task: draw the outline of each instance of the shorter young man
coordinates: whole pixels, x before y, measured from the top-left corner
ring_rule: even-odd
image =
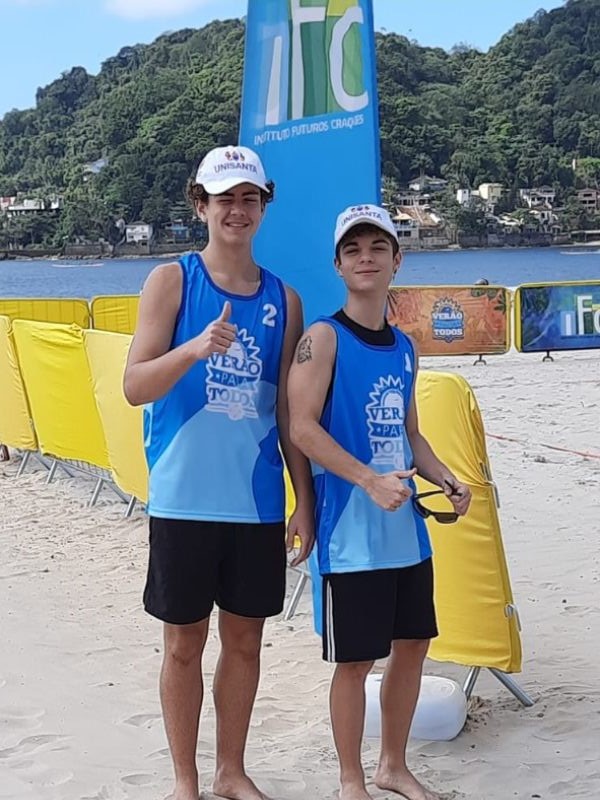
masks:
[[[346,209],[339,217],[335,233],[335,266],[347,288],[345,308],[311,326],[299,343],[288,381],[292,441],[313,461],[316,502],[316,527],[323,596],[323,658],[336,664],[330,695],[332,727],[340,764],[340,800],[370,800],[360,756],[365,714],[365,680],[376,659],[389,657],[381,689],[382,745],[375,783],[410,800],[434,800],[435,795],[422,786],[406,766],[405,751],[419,690],[423,663],[431,638],[437,635],[433,595],[432,553],[426,526],[413,497],[415,473],[441,487],[458,516],[467,513],[471,493],[436,456],[419,430],[414,393],[418,365],[414,345],[408,336],[386,324],[387,290],[400,264],[399,241],[387,211],[372,205]]]

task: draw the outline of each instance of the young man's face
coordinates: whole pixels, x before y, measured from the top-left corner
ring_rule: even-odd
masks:
[[[401,256],[399,252],[394,255],[394,250],[392,242],[389,236],[375,227],[367,231],[358,232],[354,235],[351,231],[344,239],[339,249],[339,256],[335,263],[337,269],[350,291],[359,292],[367,292],[377,290],[387,290],[400,264]]]
[[[243,183],[222,194],[210,196],[207,203],[198,203],[198,215],[207,222],[210,239],[218,239],[230,244],[238,244],[250,242],[257,230],[263,217],[264,206],[259,188],[249,183]]]

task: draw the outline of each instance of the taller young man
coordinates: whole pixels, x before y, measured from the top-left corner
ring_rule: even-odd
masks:
[[[297,294],[252,259],[252,242],[274,190],[257,155],[247,148],[231,146],[210,151],[187,190],[198,216],[208,224],[209,243],[202,253],[189,253],[178,262],[156,268],[148,278],[141,297],[139,317],[124,380],[125,395],[133,405],[146,404],[145,440],[149,471],[150,558],[144,602],[147,611],[164,622],[164,659],[159,683],[163,713],[175,774],[174,800],[199,800],[196,748],[203,691],[201,664],[213,603],[218,604],[221,651],[213,685],[217,722],[215,794],[235,800],[263,800],[264,796],[245,773],[244,752],[259,676],[259,655],[265,618],[280,613],[283,604],[286,567],[282,449],[297,496],[297,509],[288,526],[289,544],[297,533],[303,543],[296,564],[308,556],[314,537],[312,489],[308,462],[290,442],[286,381],[295,346],[302,332],[302,307]]]
[[[382,749],[375,782],[381,789],[393,791],[410,800],[432,800],[435,796],[421,785],[406,766],[405,750],[420,686],[422,666],[430,639],[437,635],[433,596],[432,554],[426,527],[411,499],[414,489],[413,476],[417,473],[443,489],[458,515],[467,512],[471,493],[435,455],[419,430],[414,394],[418,360],[411,339],[385,322],[387,292],[401,259],[395,228],[386,210],[371,205],[348,208],[340,215],[335,233],[335,265],[348,290],[344,309],[311,325],[299,344],[288,383],[293,441],[314,463],[318,556],[323,592],[323,658],[336,664],[330,695],[332,726],[340,764],[340,800],[369,800],[360,754],[365,714],[365,680],[376,659],[389,657],[382,686]]]

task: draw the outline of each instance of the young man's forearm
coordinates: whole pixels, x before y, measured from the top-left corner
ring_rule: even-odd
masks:
[[[198,361],[189,344],[185,343],[157,358],[131,365],[126,370],[123,387],[125,396],[131,405],[136,406],[156,401],[165,395],[190,368]]]
[[[277,413],[277,421],[281,448],[291,480],[297,504],[301,505],[306,504],[314,505],[314,494],[310,464],[303,452],[295,446],[291,439],[289,424],[289,414],[285,408],[279,407]]]
[[[414,465],[416,468],[419,476],[430,482],[443,488],[445,480],[453,480],[454,476],[444,463],[440,461],[425,438],[419,433],[409,438],[413,454]]]
[[[309,420],[292,424],[291,433],[292,442],[304,453],[306,457],[318,464],[328,471],[355,485],[365,489],[370,480],[375,474],[372,470],[345,450],[315,421]]]

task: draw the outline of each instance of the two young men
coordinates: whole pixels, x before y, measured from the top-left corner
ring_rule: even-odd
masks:
[[[163,621],[165,648],[160,684],[164,720],[175,771],[174,800],[199,800],[196,752],[203,687],[201,664],[213,603],[218,604],[221,651],[213,686],[217,719],[215,794],[235,800],[265,800],[244,769],[244,750],[258,682],[261,638],[265,618],[281,612],[285,581],[285,526],[281,447],[296,493],[297,509],[288,524],[288,547],[298,535],[302,546],[293,564],[302,562],[313,548],[315,516],[324,599],[324,658],[337,664],[331,690],[332,724],[341,767],[341,800],[369,800],[359,754],[364,721],[364,683],[375,659],[390,655],[382,692],[383,720],[381,761],[375,782],[412,800],[433,798],[407,770],[404,753],[429,639],[436,634],[430,545],[425,527],[412,504],[415,472],[444,488],[459,515],[468,508],[469,491],[439,462],[419,432],[414,398],[417,358],[410,340],[385,322],[386,291],[400,262],[398,241],[389,216],[381,209],[365,206],[342,213],[335,233],[336,267],[349,290],[344,310],[311,326],[294,351],[302,333],[302,310],[297,294],[252,259],[252,240],[274,191],[255,152],[239,146],[211,150],[202,163],[188,193],[197,213],[208,224],[209,244],[203,251],[156,269],[145,284],[124,382],[125,394],[132,404],[145,404],[145,439],[150,475],[150,558],[144,601],[146,610]],[[308,458],[315,464],[316,515]]]
[[[437,635],[433,595],[432,551],[423,517],[427,512],[415,501],[413,475],[418,474],[441,488],[459,516],[469,509],[470,492],[436,456],[419,430],[415,394],[418,360],[412,340],[386,322],[387,290],[402,260],[395,228],[386,210],[373,206],[349,208],[339,216],[335,234],[335,266],[347,289],[344,309],[311,325],[300,342],[288,382],[292,440],[313,463],[318,557],[323,599],[323,658],[336,664],[330,692],[331,719],[340,765],[340,800],[370,800],[360,756],[365,714],[365,681],[376,659],[388,658],[381,690],[382,730],[381,753],[375,784],[411,800],[434,800],[435,796],[419,783],[406,766],[405,750],[419,691],[422,667],[430,639]]]
[[[160,680],[163,715],[175,773],[173,800],[199,800],[199,782],[195,756],[204,688],[201,665],[213,603],[218,604],[221,650],[213,684],[217,723],[216,773],[212,791],[231,800],[264,800],[264,795],[245,773],[244,750],[259,677],[261,639],[265,618],[280,613],[283,606],[286,564],[282,449],[297,497],[296,511],[288,524],[288,543],[300,536],[299,564],[311,551],[314,537],[313,496],[309,464],[290,441],[286,384],[289,368],[303,327],[301,303],[296,293],[252,259],[252,241],[275,190],[255,152],[239,146],[212,150],[203,161],[187,192],[198,216],[208,224],[209,243],[202,253],[190,253],[177,262],[156,268],[148,278],[141,297],[137,330],[131,347],[124,380],[126,398],[134,405],[145,404],[145,441],[149,472],[150,557],[144,604],[147,611],[164,622],[164,656]]]

